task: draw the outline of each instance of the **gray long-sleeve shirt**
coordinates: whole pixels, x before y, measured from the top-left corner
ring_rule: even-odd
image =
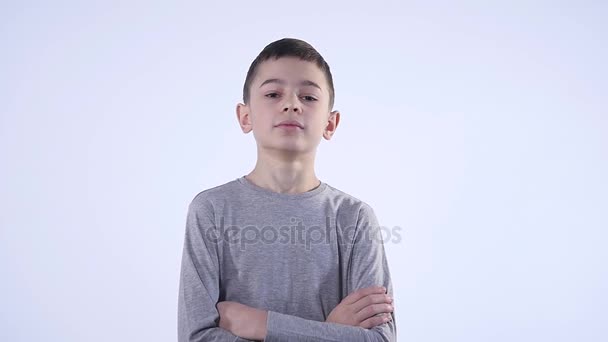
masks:
[[[372,208],[366,203],[323,182],[311,191],[295,194],[279,193],[257,186],[243,176],[229,182],[197,193],[188,208],[179,285],[178,308],[178,341],[246,341],[219,327],[219,314],[215,305],[221,301],[234,301],[256,308],[268,311],[266,341],[396,341],[395,311],[390,322],[369,329],[325,322],[326,318],[344,297],[358,289],[373,286],[385,286],[389,295],[393,297],[393,288],[377,219]]]

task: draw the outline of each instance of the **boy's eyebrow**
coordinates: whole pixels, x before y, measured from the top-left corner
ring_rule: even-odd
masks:
[[[260,86],[260,88],[266,84],[271,83],[277,83],[282,85],[286,84],[286,81],[281,79],[273,78],[272,79],[268,79],[263,82]],[[316,83],[312,81],[308,80],[303,80],[300,84],[300,85],[305,86],[313,86],[321,90],[321,87]]]

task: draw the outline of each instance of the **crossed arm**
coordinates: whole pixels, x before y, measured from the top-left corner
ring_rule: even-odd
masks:
[[[369,287],[356,291],[343,299],[341,303],[333,309],[325,322],[369,329],[392,320],[392,298],[385,293],[386,289],[382,287]],[[218,302],[217,308],[220,316],[220,327],[241,338],[252,340],[264,340],[267,336],[268,311],[258,309],[233,301]]]

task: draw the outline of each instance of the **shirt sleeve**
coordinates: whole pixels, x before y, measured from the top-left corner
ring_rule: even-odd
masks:
[[[345,278],[348,294],[362,288],[374,286],[385,286],[389,295],[393,298],[393,288],[379,225],[373,209],[364,202],[360,208],[352,243],[351,254]],[[325,341],[329,342],[346,341],[375,341],[392,342],[396,341],[396,329],[395,310],[391,314],[393,320],[369,329],[338,324],[315,321],[271,311],[269,310],[267,320],[267,335],[265,341],[273,342],[288,341]]]
[[[219,313],[216,308],[219,298],[219,260],[217,248],[219,239],[217,233],[212,208],[199,198],[195,197],[188,207],[180,273],[178,301],[178,342],[218,341],[250,341],[241,338],[222,328],[218,327],[219,321]]]

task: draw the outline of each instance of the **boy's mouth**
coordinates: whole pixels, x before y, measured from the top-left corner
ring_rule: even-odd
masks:
[[[303,129],[303,125],[297,121],[295,120],[288,120],[280,122],[278,125],[274,126],[276,127],[290,127]]]

